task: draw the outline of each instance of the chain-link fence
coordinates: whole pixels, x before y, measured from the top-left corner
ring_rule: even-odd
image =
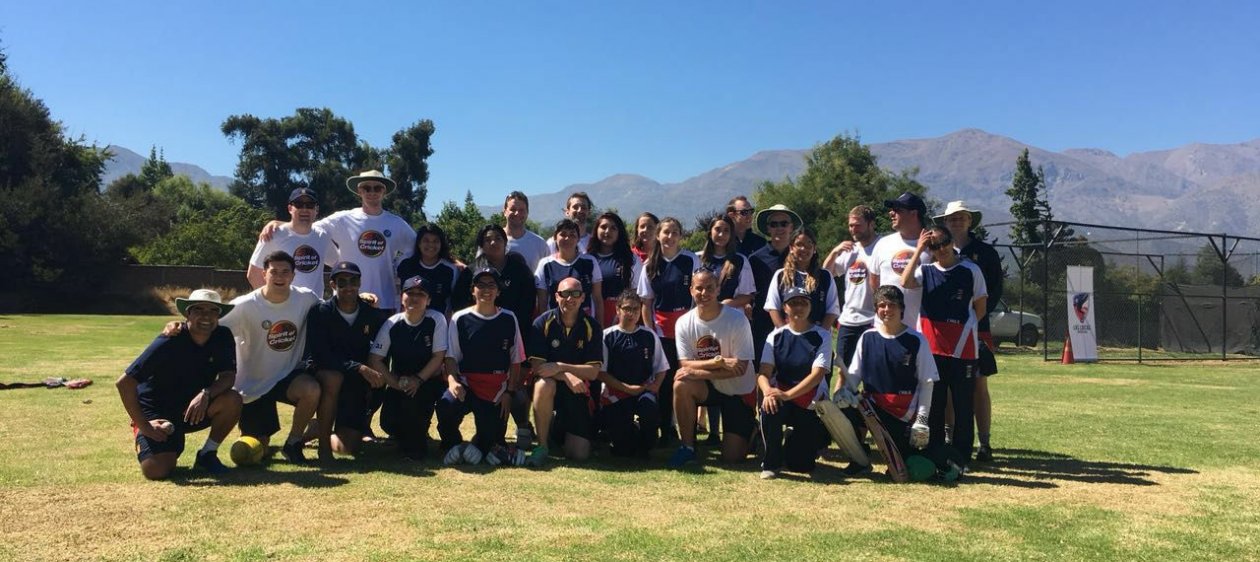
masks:
[[[1003,257],[1007,272],[1004,311],[1017,313],[1023,335],[1030,337],[1036,327],[1043,335],[1038,343],[1045,360],[1059,359],[1067,333],[1069,307],[1067,303],[1066,268],[1073,265],[1094,267],[1094,314],[1099,360],[1260,359],[1260,239],[1230,235],[1144,229],[1066,222],[1052,222],[1041,225],[1042,243],[1021,245],[994,243]],[[1011,223],[987,224],[988,232],[1001,234]],[[1019,342],[1031,343],[1026,336]]]

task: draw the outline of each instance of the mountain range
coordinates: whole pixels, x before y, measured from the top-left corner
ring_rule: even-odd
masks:
[[[1190,144],[1170,149],[1135,153],[1122,157],[1103,149],[1086,148],[1051,151],[978,129],[964,129],[938,137],[870,144],[882,167],[895,171],[918,168],[918,180],[928,187],[928,196],[940,202],[962,199],[985,213],[986,224],[1010,220],[1007,194],[1018,155],[1027,147],[1033,165],[1044,168],[1049,199],[1057,219],[1075,222],[1260,237],[1260,139],[1236,144]],[[614,208],[628,218],[648,209],[660,216],[674,215],[690,226],[691,218],[722,207],[735,194],[750,194],[765,180],[777,181],[803,174],[808,149],[767,150],[676,183],[663,183],[638,174],[616,174],[592,183],[575,183],[551,193],[531,194],[531,218],[547,225],[559,219],[568,193],[585,190],[599,208]],[[109,146],[114,155],[103,176],[105,184],[125,174],[138,172],[146,157],[122,147]],[[171,162],[173,170],[225,190],[232,178],[211,175],[197,165]],[[485,213],[499,213],[498,204],[483,207]]]

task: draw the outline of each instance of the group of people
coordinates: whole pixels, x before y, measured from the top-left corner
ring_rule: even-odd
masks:
[[[741,195],[708,222],[704,245],[697,253],[682,247],[684,230],[679,219],[643,213],[630,225],[611,211],[590,220],[593,205],[586,193],[572,193],[549,239],[528,230],[529,197],[514,191],[504,201],[505,228],[489,223],[476,232],[476,256],[452,256],[446,233],[434,223],[414,228],[382,206],[394,183],[378,171],[367,171],[346,180],[363,205],[318,219],[318,197],[310,189],[296,189],[289,196],[290,221],[265,225],[246,274],[254,290],[225,304],[216,292],[202,288],[175,303],[186,320],[171,322],[116,383],[135,435],[137,457],[146,478],[165,478],[175,466],[188,432],[211,430],[193,465],[213,473],[226,472],[217,449],[235,426],[266,448],[280,429],[277,401],[293,406],[292,422],[278,450],[289,462],[306,462],[305,444],[315,442],[320,460],[356,453],[373,435],[373,417],[406,457],[419,460],[435,453],[446,463],[543,466],[555,455],[581,462],[606,442],[612,456],[646,458],[659,446],[675,447],[667,462],[677,468],[696,462],[697,433],[707,432],[722,461],[738,462],[760,448],[763,479],[786,471],[810,472],[831,439],[813,410],[818,399],[854,406],[863,396],[872,400],[889,431],[940,468],[964,467],[973,459],[974,423],[979,429],[978,461],[990,460],[987,376],[996,372],[986,318],[1001,293],[1002,273],[998,253],[971,234],[981,215],[956,201],[932,221],[921,198],[909,192],[885,203],[895,232],[877,237],[874,208],[858,205],[847,214],[850,238],[820,258],[815,232],[784,204],[757,210]],[[850,475],[871,471],[870,465],[854,461],[843,470]],[[474,432],[467,440],[460,425],[472,413]],[[439,439],[434,452],[429,431],[435,417]],[[865,430],[861,416],[849,415],[860,437]],[[516,439],[508,440],[508,420],[514,421]]]

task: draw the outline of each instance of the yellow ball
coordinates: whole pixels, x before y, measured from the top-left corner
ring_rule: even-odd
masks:
[[[262,461],[265,451],[263,445],[256,438],[249,436],[243,436],[231,446],[230,457],[237,466],[257,465]]]

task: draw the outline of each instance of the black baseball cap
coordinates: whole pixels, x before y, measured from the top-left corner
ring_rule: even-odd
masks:
[[[342,261],[336,263],[332,268],[330,276],[331,278],[343,273],[350,274],[356,277],[361,277],[361,270],[356,264],[346,261]]]
[[[406,292],[413,289],[419,289],[426,294],[431,294],[431,289],[432,285],[430,281],[420,276],[413,276],[402,283],[402,292]]]
[[[472,279],[474,283],[480,278],[488,275],[497,283],[500,281],[501,277],[497,269],[488,266],[477,269],[474,273]]]
[[[314,191],[308,188],[297,188],[291,191],[288,202],[292,203],[303,197],[307,197],[318,204],[318,199]]]

